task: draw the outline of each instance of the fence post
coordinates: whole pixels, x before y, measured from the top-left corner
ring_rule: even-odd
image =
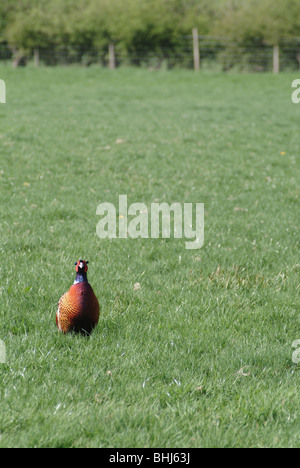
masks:
[[[193,51],[194,63],[194,67],[195,71],[199,71],[200,69],[200,60],[199,41],[198,30],[197,28],[193,28],[192,34],[193,36]]]
[[[115,51],[115,47],[113,43],[110,43],[109,46],[109,68],[112,70],[116,68]]]
[[[40,61],[39,49],[37,48],[35,48],[34,51],[34,63],[35,67],[39,67]]]
[[[280,56],[280,50],[278,45],[274,45],[276,46],[273,46],[273,73],[279,73],[280,69],[280,59],[279,54]]]

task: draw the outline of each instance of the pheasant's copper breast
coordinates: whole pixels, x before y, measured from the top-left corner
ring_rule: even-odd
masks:
[[[65,333],[72,330],[77,331],[75,332],[84,331],[90,333],[97,324],[99,319],[99,302],[95,295],[91,286],[88,282],[81,282],[71,286],[70,290],[60,298],[56,319],[58,328]]]

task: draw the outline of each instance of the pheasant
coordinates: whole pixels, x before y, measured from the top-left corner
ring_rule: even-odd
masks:
[[[56,316],[56,323],[59,330],[64,333],[67,333],[71,331],[80,332],[84,334],[90,334],[93,329],[97,325],[99,318],[99,303],[90,284],[87,279],[88,263],[90,263],[80,259],[76,264],[76,277],[74,283],[71,287],[68,292],[61,297],[58,304],[58,308]]]

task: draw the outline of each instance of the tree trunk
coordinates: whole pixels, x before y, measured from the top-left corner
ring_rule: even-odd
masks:
[[[14,68],[24,66],[26,66],[26,56],[22,52],[15,48],[13,50],[13,60],[12,64]]]

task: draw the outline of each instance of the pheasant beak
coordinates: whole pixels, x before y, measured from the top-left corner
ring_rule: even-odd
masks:
[[[80,261],[79,266],[80,269],[84,268],[84,266],[83,262],[81,262]]]

